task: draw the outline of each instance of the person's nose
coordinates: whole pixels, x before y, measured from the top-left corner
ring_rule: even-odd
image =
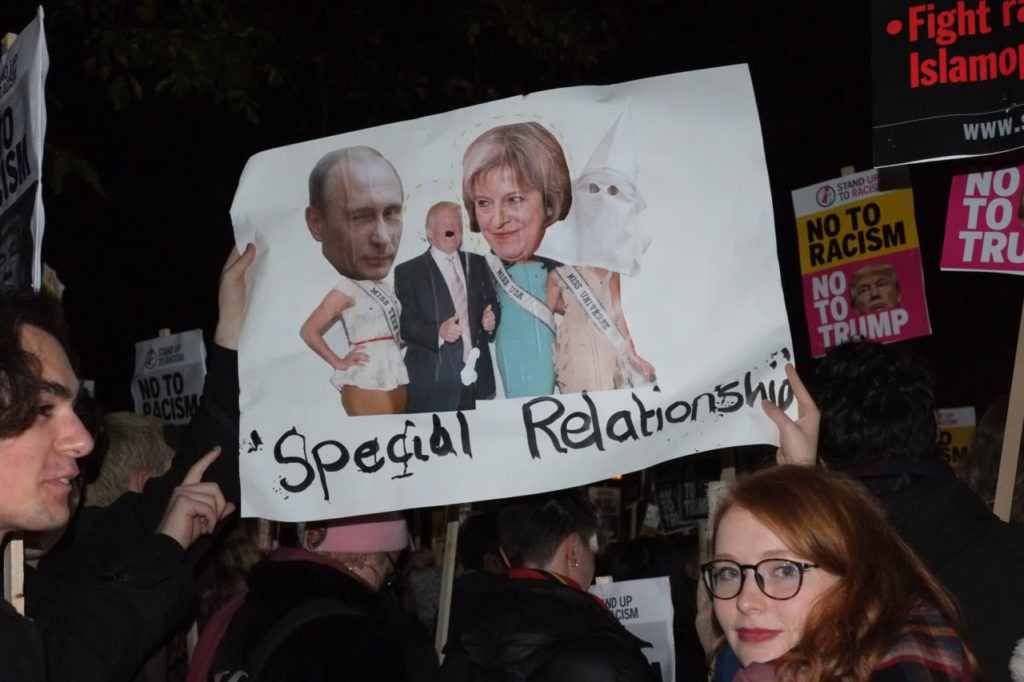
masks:
[[[752,570],[747,572],[745,569],[746,578],[743,582],[740,593],[736,596],[737,602],[737,608],[742,612],[746,614],[758,612],[764,610],[766,597],[757,584],[756,576]]]
[[[506,225],[509,221],[509,218],[508,214],[504,208],[500,208],[496,214],[496,228],[500,229]]]
[[[375,220],[370,235],[370,242],[376,246],[386,246],[390,244],[390,232],[388,224],[383,215],[379,215]]]
[[[56,446],[59,451],[74,458],[82,457],[90,453],[95,445],[92,437],[78,416],[72,413],[61,427]]]

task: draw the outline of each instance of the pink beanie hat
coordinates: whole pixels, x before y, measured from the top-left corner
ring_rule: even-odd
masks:
[[[307,523],[301,537],[301,545],[309,551],[326,552],[353,553],[357,554],[399,551],[405,549],[408,544],[408,529],[404,517],[398,512],[386,513]]]

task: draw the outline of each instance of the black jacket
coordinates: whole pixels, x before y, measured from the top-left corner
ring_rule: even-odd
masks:
[[[460,375],[463,364],[463,340],[437,346],[441,324],[455,314],[454,304],[444,277],[429,251],[395,267],[395,288],[402,305],[401,334],[407,345],[404,359],[409,375],[407,413],[450,411],[475,407],[475,399],[489,399],[495,397],[496,387],[488,341],[493,341],[494,333],[485,331],[482,325],[483,310],[489,305],[500,324],[500,307],[490,271],[484,259],[480,255],[459,251],[467,293],[468,324],[471,340],[480,353],[476,363],[477,379],[471,390],[463,388]]]
[[[438,682],[481,681],[551,682],[584,679],[588,682],[648,682],[656,679],[641,648],[649,645],[628,632],[594,596],[561,582],[556,576],[536,571],[537,579],[518,577],[514,571],[509,579],[499,583],[481,597],[480,606],[464,632],[454,633],[445,650],[446,655]]]
[[[148,656],[181,626],[185,624],[195,595],[193,565],[210,548],[211,538],[200,538],[186,553],[174,539],[155,533],[174,488],[181,482],[191,465],[214,445],[222,445],[223,452],[207,471],[204,479],[217,481],[229,502],[239,503],[237,442],[238,416],[237,353],[214,345],[208,357],[208,370],[199,411],[181,433],[180,448],[168,473],[148,481],[142,493],[125,493],[106,508],[87,507],[63,540],[40,561],[38,570],[25,576],[27,614],[39,623],[44,639],[50,679],[65,681],[130,680]]]
[[[317,554],[298,549],[282,549],[254,566],[248,578],[248,593],[227,627],[214,656],[208,679],[235,679],[234,674],[241,670],[249,670],[255,655],[266,656],[258,678],[266,682],[300,680],[309,682],[343,680],[359,680],[369,682],[433,682],[437,669],[437,658],[426,630],[414,616],[401,610],[396,599],[390,593],[376,593],[338,564]],[[313,603],[339,606],[337,610],[268,636],[272,629],[296,608]]]
[[[968,627],[969,643],[979,659],[987,682],[1010,682],[1009,661],[1016,643],[1024,637],[1024,527],[999,520],[971,490],[957,478],[945,462],[936,458],[924,461],[876,463],[853,473],[881,500],[889,518],[902,537],[957,600]]]
[[[0,598],[0,682],[43,682],[47,681],[46,666],[41,637],[35,623],[17,613],[9,603]]]

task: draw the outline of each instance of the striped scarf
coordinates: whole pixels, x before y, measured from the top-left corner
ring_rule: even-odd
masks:
[[[957,633],[934,608],[922,605],[913,611],[890,650],[874,668],[874,672],[897,668],[903,672],[903,677],[908,680],[926,679],[941,682],[945,680],[973,680],[975,676],[968,663],[963,641]]]

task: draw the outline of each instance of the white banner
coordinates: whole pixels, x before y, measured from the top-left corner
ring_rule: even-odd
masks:
[[[762,398],[793,402],[782,367],[793,355],[779,276],[771,199],[754,96],[745,64],[611,85],[546,91],[262,152],[249,159],[231,209],[237,244],[256,243],[260,254],[249,272],[250,304],[242,330],[239,352],[243,514],[296,521],[498,498],[591,483],[680,456],[735,445],[777,442],[777,433],[760,408]],[[453,201],[466,226],[461,246],[475,344],[495,359],[475,367],[480,385],[493,373],[497,394],[478,393],[474,409],[397,415],[407,390],[461,391],[457,367],[443,365],[440,322],[454,315],[447,283],[430,258],[424,229],[428,208]],[[624,354],[616,352],[550,275],[555,261],[577,266],[631,345]],[[554,333],[492,281],[481,258],[494,250],[520,288],[556,312]],[[499,133],[524,139],[542,170],[533,174],[494,141]],[[319,208],[310,207],[309,176],[314,166],[334,150],[347,150],[329,164]],[[400,297],[404,351],[391,335],[388,319]],[[377,281],[390,302],[367,296],[363,279]],[[413,344],[433,363],[425,373],[412,357]],[[414,314],[430,316],[420,340],[414,333]],[[630,384],[630,371],[656,381],[656,386]],[[496,312],[492,342],[481,347],[489,331],[488,311]],[[526,243],[532,233],[544,236],[539,250]],[[497,302],[473,310],[475,296]],[[559,185],[559,158],[569,177]]]
[[[9,50],[0,59],[0,289],[39,288],[41,280],[41,251],[44,223],[41,183],[46,116],[44,88],[49,62],[43,26],[43,9],[39,6],[36,18],[20,34]]]
[[[644,648],[643,652],[651,663],[658,663],[662,682],[675,681],[675,656],[673,630],[674,609],[671,600],[665,597],[671,593],[669,577],[659,577],[591,585],[589,591],[603,600],[613,614],[626,629],[641,639],[652,644],[652,648]]]
[[[204,387],[206,368],[205,363],[206,353],[201,329],[188,331],[154,338],[136,343],[135,358],[135,369],[131,389],[136,413],[154,415],[174,424],[188,423],[197,411]]]

